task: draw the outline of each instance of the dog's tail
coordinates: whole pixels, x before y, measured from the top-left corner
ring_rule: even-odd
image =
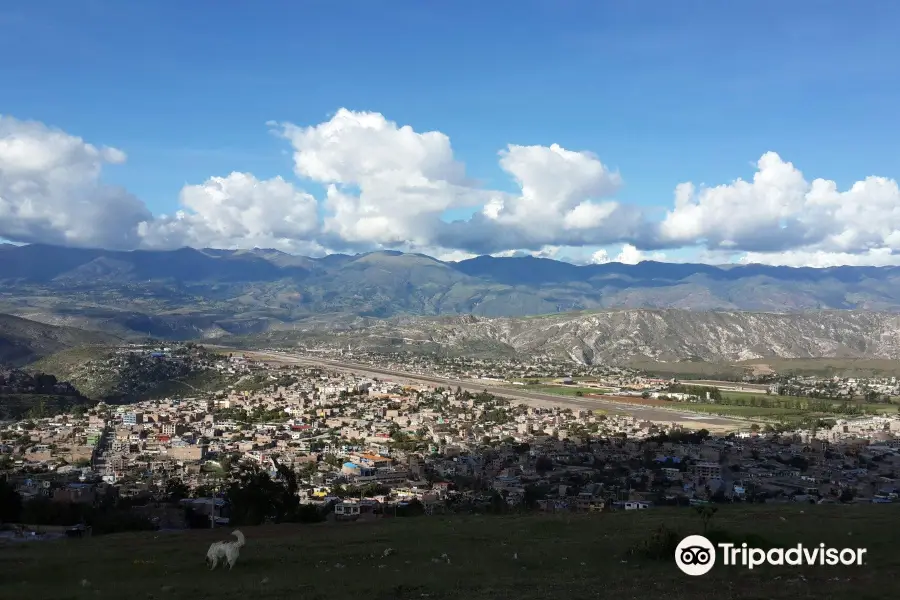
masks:
[[[238,545],[242,547],[245,543],[245,538],[243,534],[240,530],[236,530],[232,532],[232,535],[236,537]]]

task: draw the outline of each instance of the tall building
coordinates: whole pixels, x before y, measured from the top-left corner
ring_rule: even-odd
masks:
[[[424,475],[424,465],[420,456],[415,454],[413,454],[408,457],[408,468],[410,472],[411,477],[417,479],[421,479]]]
[[[135,425],[143,423],[143,413],[134,411],[129,411],[131,412],[126,412],[123,416],[123,424],[128,425]]]

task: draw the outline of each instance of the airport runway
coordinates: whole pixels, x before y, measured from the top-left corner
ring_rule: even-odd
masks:
[[[730,430],[746,427],[748,423],[738,419],[632,404],[597,398],[568,397],[517,390],[486,382],[456,380],[399,371],[391,371],[363,364],[288,354],[253,351],[242,351],[246,355],[256,356],[265,361],[328,367],[334,370],[395,381],[399,383],[442,385],[453,389],[458,388],[475,393],[484,391],[528,405],[539,407],[558,406],[564,408],[587,410],[598,409],[610,414],[628,415],[654,422],[680,422],[684,427]]]

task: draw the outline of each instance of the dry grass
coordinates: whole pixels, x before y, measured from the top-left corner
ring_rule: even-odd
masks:
[[[892,574],[900,563],[891,526],[900,513],[895,505],[837,506],[729,506],[719,511],[711,525],[739,535],[754,533],[777,545],[814,544],[868,548],[868,563],[860,567],[771,567],[752,570],[717,565],[709,575],[691,578],[682,574],[671,561],[653,561],[628,554],[663,522],[684,534],[700,533],[701,523],[691,509],[669,509],[576,516],[463,517],[427,517],[387,520],[375,523],[270,526],[244,529],[248,542],[234,571],[207,571],[203,560],[209,542],[227,537],[228,530],[119,535],[53,543],[32,543],[0,548],[0,599],[211,599],[327,599],[450,598],[485,599],[608,598],[727,599],[750,598],[853,598],[857,600],[893,597],[897,586]],[[451,563],[432,561],[446,552]],[[387,547],[396,550],[392,557],[381,556]]]

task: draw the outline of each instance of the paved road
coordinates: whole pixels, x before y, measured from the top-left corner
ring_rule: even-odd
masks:
[[[486,390],[495,395],[512,399],[524,404],[534,406],[558,406],[575,410],[582,409],[598,409],[613,414],[628,415],[654,422],[681,422],[688,426],[693,423],[698,428],[735,429],[748,426],[746,422],[737,419],[694,413],[663,408],[647,407],[597,398],[568,397],[511,389],[487,382],[462,381],[399,371],[391,371],[363,364],[287,354],[245,350],[244,354],[257,356],[266,361],[319,366],[326,366],[332,369],[372,377],[385,378],[402,383],[424,383],[462,389],[471,392],[480,392]]]

